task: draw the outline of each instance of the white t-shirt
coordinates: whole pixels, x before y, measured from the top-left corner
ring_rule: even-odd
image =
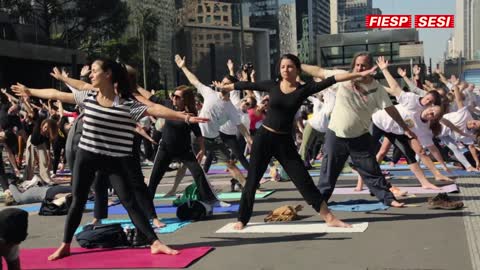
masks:
[[[420,96],[414,93],[402,91],[400,95],[396,97],[399,104],[395,106],[399,112],[406,125],[416,134],[419,141],[423,147],[433,145],[433,134],[429,126],[429,122],[424,122],[421,118],[421,113],[424,108],[420,102]],[[391,118],[385,110],[381,110],[372,115],[372,120],[375,125],[386,132],[397,134],[399,135],[404,134],[404,130]]]
[[[320,132],[326,132],[328,128],[329,122],[330,117],[335,105],[336,93],[336,88],[330,87],[322,91],[324,102],[319,111],[315,111],[315,102],[314,105],[314,112],[312,118],[308,121],[311,126],[316,130]],[[318,103],[321,102],[317,99],[316,99]]]
[[[346,138],[355,138],[363,135],[369,132],[369,128],[371,124],[371,120],[372,114],[376,111],[393,105],[384,87],[375,80],[370,83],[368,84],[357,83],[361,88],[354,89],[352,81],[348,81],[339,83],[334,107],[330,119],[328,128],[334,132],[337,137]],[[346,73],[346,71],[338,70],[329,71],[325,70],[325,77],[333,76],[342,73]]]
[[[433,145],[433,135],[431,130],[429,127],[429,122],[422,121],[421,116],[421,110],[409,110],[401,104],[395,106],[399,113],[402,118],[408,127],[416,134],[419,141],[421,145],[425,147]],[[404,134],[404,130],[391,118],[385,110],[380,110],[372,115],[372,120],[374,124],[382,130],[386,132],[395,134],[400,135]]]
[[[447,113],[442,117],[448,120],[454,125],[466,133],[474,135],[473,133],[467,129],[467,122],[474,119],[473,118],[467,106],[464,107],[455,112]],[[446,126],[442,124],[442,130],[439,136],[451,136],[454,140],[463,142],[465,144],[473,144],[474,142],[472,138],[463,136],[452,130]]]
[[[230,100],[235,107],[238,108],[240,107],[241,101],[240,95],[241,91],[239,90],[233,90],[229,92],[230,96]]]
[[[204,99],[203,107],[199,114],[199,117],[205,117],[211,119],[208,122],[199,124],[202,134],[206,138],[212,139],[218,137],[219,133],[220,127],[224,124],[229,120],[231,120],[233,125],[240,125],[240,118],[238,112],[235,108],[231,101],[226,101],[221,99],[219,95],[222,95],[216,92],[210,88],[201,83],[196,84],[198,85],[194,85],[197,89]]]
[[[225,124],[220,127],[220,132],[221,132],[228,135],[236,135],[238,132],[238,126],[233,124],[233,122],[229,120]],[[250,119],[248,115],[248,113],[242,113],[244,112],[237,108],[238,113],[240,117],[241,124],[243,124],[247,130],[250,125]]]

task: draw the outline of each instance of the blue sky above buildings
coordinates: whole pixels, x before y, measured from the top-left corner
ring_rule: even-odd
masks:
[[[380,8],[383,14],[403,14],[407,15],[438,14],[451,14],[456,15],[455,4],[456,0],[373,0],[373,7]],[[420,29],[420,38],[424,43],[425,61],[428,63],[430,56],[432,60],[433,65],[438,62],[443,58],[443,54],[445,51],[448,38],[453,34],[453,28],[451,29]]]

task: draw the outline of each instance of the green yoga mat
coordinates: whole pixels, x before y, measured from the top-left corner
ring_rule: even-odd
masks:
[[[224,192],[226,193],[221,193],[217,194],[218,198],[221,200],[231,200],[240,199],[242,193],[240,192]],[[274,190],[267,190],[262,193],[256,193],[255,196],[256,199],[264,198],[270,195],[276,191]],[[174,200],[177,198],[174,196],[166,197],[162,197],[166,194],[164,193],[159,193],[155,194],[155,199],[158,200]],[[181,193],[176,195],[181,196]]]

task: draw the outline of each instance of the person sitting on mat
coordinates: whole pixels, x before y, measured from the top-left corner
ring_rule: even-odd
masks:
[[[5,206],[13,205],[17,205],[33,203],[41,202],[45,199],[53,199],[55,204],[61,205],[63,203],[64,199],[67,194],[71,194],[72,190],[71,186],[42,186],[34,185],[23,191],[20,190],[20,188],[13,184],[10,184],[9,187],[10,193],[6,194],[5,199]],[[58,200],[57,203],[54,200]]]

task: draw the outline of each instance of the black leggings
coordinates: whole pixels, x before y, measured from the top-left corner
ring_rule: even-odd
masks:
[[[4,164],[2,151],[1,153],[0,151],[0,185],[4,191],[8,189],[9,189],[9,183],[7,177],[5,173],[5,166]]]
[[[95,176],[95,172],[101,171],[108,175],[111,183],[134,225],[144,234],[151,244],[158,239],[140,206],[131,192],[132,188],[129,182],[126,178],[128,172],[125,167],[126,162],[124,157],[112,157],[91,152],[79,148],[76,153],[74,168],[73,170],[72,189],[73,200],[66,219],[64,234],[64,243],[71,243],[75,231],[79,226],[88,196],[89,191]]]
[[[133,190],[135,198],[139,203],[146,216],[151,219],[157,217],[154,205],[144,180],[144,177],[139,159],[130,156],[123,159],[123,163],[121,166],[127,169],[127,178]],[[102,173],[97,173],[95,181],[95,196],[94,217],[97,219],[103,219],[108,217],[108,189],[109,185],[107,177],[109,176]]]
[[[249,163],[244,154],[244,149],[241,144],[238,137],[235,135],[228,135],[221,132],[220,133],[220,137],[224,143],[232,153],[231,158],[233,161],[236,157],[238,160],[245,169],[249,169]],[[214,154],[215,153],[211,151],[207,151],[207,157],[204,165],[203,168],[206,173],[208,173],[210,167],[213,159]],[[243,137],[241,137],[240,140],[243,140]]]
[[[269,131],[262,127],[257,130],[252,147],[249,170],[246,184],[243,190],[240,205],[238,220],[244,224],[248,223],[252,214],[256,190],[261,179],[272,157],[275,157],[283,167],[307,203],[313,207],[318,212],[320,209],[321,204],[324,200],[322,196],[305,167],[303,162],[296,148],[291,134],[277,134]]]
[[[417,163],[416,154],[409,144],[409,138],[405,135],[400,135],[386,132],[382,130],[373,123],[372,132],[372,138],[373,142],[377,147],[375,154],[378,153],[379,148],[378,147],[379,141],[382,136],[384,136],[403,153],[406,158],[408,164],[412,164]]]
[[[199,197],[201,201],[208,202],[215,202],[217,199],[210,186],[203,171],[191,149],[185,151],[181,153],[174,153],[168,150],[166,146],[162,142],[159,146],[155,159],[150,178],[148,187],[151,197],[149,197],[153,200],[156,190],[168,167],[172,160],[180,160],[188,169],[190,171],[199,191]]]

